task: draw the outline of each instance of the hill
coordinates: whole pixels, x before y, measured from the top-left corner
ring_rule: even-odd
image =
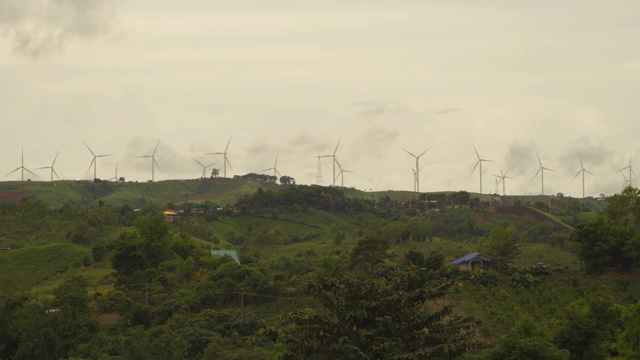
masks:
[[[215,178],[217,179],[174,180],[142,183],[135,182],[81,181],[65,181],[43,182],[34,181],[18,182],[0,182],[0,201],[19,202],[23,197],[42,200],[54,207],[59,207],[68,202],[78,205],[91,205],[101,202],[114,206],[125,204],[135,207],[140,207],[152,205],[158,206],[169,203],[196,202],[210,201],[221,206],[233,204],[242,196],[253,193],[259,188],[271,189],[279,186],[273,183],[262,183],[252,180]]]

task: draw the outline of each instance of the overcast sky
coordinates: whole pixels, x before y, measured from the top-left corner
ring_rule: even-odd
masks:
[[[204,153],[223,151],[230,137],[228,177],[271,168],[278,153],[278,171],[302,184],[316,184],[317,155],[331,154],[342,139],[336,155],[343,167],[356,172],[344,174],[344,185],[369,190],[413,190],[413,158],[401,149],[417,154],[431,148],[420,160],[420,190],[425,191],[463,190],[480,192],[475,147],[482,158],[494,160],[483,164],[483,193],[500,191],[493,176],[507,170],[506,194],[538,194],[542,191],[536,150],[545,170],[545,193],[582,197],[580,167],[579,154],[586,170],[586,196],[619,192],[624,180],[619,170],[631,163],[640,165],[640,42],[640,1],[582,1],[373,0],[273,1],[77,0],[1,0],[0,5],[0,160],[2,176],[20,165],[20,151],[24,147],[24,166],[40,176],[34,180],[49,180],[48,169],[34,169],[49,166],[59,150],[55,169],[62,179],[91,179],[94,171],[87,172],[92,156],[83,141],[97,154],[116,154],[98,159],[97,176],[103,180],[117,175],[143,182],[151,178],[150,159],[135,157],[150,154],[158,141],[156,180],[196,178],[203,172],[192,156],[207,165],[222,158]],[[332,159],[322,159],[324,186],[332,183]],[[20,170],[1,180],[20,180]]]

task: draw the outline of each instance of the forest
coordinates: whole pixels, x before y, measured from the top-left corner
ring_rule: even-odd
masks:
[[[602,207],[584,206],[575,199],[552,198],[545,202],[489,200],[466,192],[418,194],[400,198],[391,192],[379,196],[357,195],[336,187],[252,184],[249,191],[228,185],[241,180],[228,180],[220,194],[206,199],[173,186],[181,196],[173,198],[145,190],[145,202],[137,192],[126,201],[115,201],[114,187],[132,185],[81,184],[83,197],[47,198],[32,192],[17,200],[0,203],[0,359],[519,359],[640,359],[640,190],[630,187],[603,200]],[[476,251],[496,259],[496,268],[464,271],[450,263]],[[235,250],[239,260],[220,254],[214,250]],[[212,187],[208,184],[187,184],[191,189]]]

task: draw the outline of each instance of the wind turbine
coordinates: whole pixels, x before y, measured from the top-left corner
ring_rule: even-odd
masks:
[[[579,157],[581,166],[581,170],[576,174],[572,180],[572,181],[582,173],[582,197],[584,200],[585,196],[585,173],[588,173],[592,175],[594,174],[584,168],[583,163],[581,159],[581,155],[579,153]]]
[[[420,191],[419,184],[420,186],[419,174],[420,170],[419,165],[419,161],[420,157],[426,153],[429,149],[429,148],[424,151],[419,155],[417,156],[403,148],[401,149],[416,159],[416,166],[414,171],[415,175],[415,190],[416,192],[420,192]]]
[[[21,169],[21,181],[24,181],[24,172],[25,170],[37,177],[37,175],[28,169],[24,167],[24,160],[23,149],[22,147],[21,154],[21,166],[17,168],[5,175],[6,176],[7,176],[15,172],[16,171]]]
[[[532,179],[532,182],[538,174],[539,173],[541,173],[542,187],[541,186],[542,195],[544,195],[544,172],[545,170],[554,171],[553,169],[545,168],[542,164],[538,154],[536,150],[536,154],[540,167]]]
[[[113,178],[109,179],[109,180],[118,182],[118,177],[117,173],[118,167],[118,163],[116,162],[115,170],[115,174]]]
[[[226,178],[226,168],[228,163],[230,169],[233,170],[231,165],[228,159],[227,155],[227,151],[232,137],[231,136],[226,146],[224,151],[222,152],[208,153],[204,155],[223,155],[223,159],[224,163],[223,172],[224,177]]]
[[[509,170],[509,167],[506,172],[503,172],[500,166],[499,167],[501,175],[492,175],[495,177],[499,179],[498,184],[501,182],[502,182],[503,188],[503,196],[507,195],[506,194],[505,189],[505,183],[507,178],[511,178],[512,177],[508,177],[507,174]]]
[[[632,186],[632,175],[635,175],[635,173],[632,169],[631,158],[631,153],[630,151],[629,164],[629,165],[619,170],[621,172],[624,170],[629,169],[629,178],[627,179],[628,183],[628,186]]]
[[[319,157],[331,157],[333,160],[333,172],[332,176],[333,180],[333,185],[335,188],[335,182],[337,177],[336,174],[336,161],[337,163],[336,154],[337,150],[340,144],[341,139],[340,138],[332,155],[323,155]]]
[[[155,148],[154,149],[153,153],[150,155],[138,156],[138,158],[151,158],[151,162],[152,178],[151,180],[153,183],[154,179],[154,171],[156,166],[157,166],[159,170],[160,168],[156,160],[155,159],[155,154],[157,150],[159,143],[159,141],[158,141]]]
[[[338,175],[341,177],[341,187],[344,187],[344,173],[352,173],[356,171],[344,169],[341,169]]]
[[[486,159],[482,159],[477,151],[474,144],[473,146],[474,150],[477,156],[478,160],[470,174],[471,175],[479,165],[480,186],[480,194],[482,194],[482,162],[492,162],[493,160]]]
[[[58,179],[60,180],[60,179],[57,173],[54,168],[54,165],[57,159],[58,155],[59,152],[57,152],[51,165],[52,166],[46,167],[41,167],[36,169],[51,169],[51,180],[53,183],[53,175],[55,174]]]
[[[95,154],[87,144],[87,143],[83,141],[83,142],[87,148],[91,153],[93,157],[92,162],[91,162],[87,172],[89,172],[92,166],[93,166],[94,170],[94,180],[97,179],[97,168],[96,170],[97,164],[97,158],[104,157],[112,156],[115,154],[95,155]]]
[[[274,175],[272,176],[277,177],[278,175],[282,175],[278,172],[277,167],[278,155],[277,153],[275,160],[274,166],[271,168],[266,169],[261,171],[262,172],[266,172],[272,170],[274,171]]]
[[[201,178],[206,178],[206,172],[207,168],[208,168],[216,164],[218,162],[215,162],[205,166],[203,164],[193,157],[191,158],[196,162],[203,168]]]

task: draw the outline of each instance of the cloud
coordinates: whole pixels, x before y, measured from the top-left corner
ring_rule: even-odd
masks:
[[[530,140],[528,143],[521,143],[516,140],[509,145],[507,150],[506,161],[509,170],[509,174],[516,175],[527,175],[534,168],[538,168],[538,166],[535,149],[536,147],[534,142]]]
[[[454,108],[446,107],[448,108],[443,108],[434,112],[435,114],[440,115],[450,114],[451,113],[460,111],[463,109],[458,107]]]
[[[626,64],[622,67],[625,69],[640,69],[640,62],[631,62]]]
[[[115,10],[118,1],[94,0],[43,0],[35,1],[13,0],[2,0],[0,4],[0,28],[4,36],[11,38],[13,45],[13,51],[18,55],[27,57],[33,60],[54,56],[64,51],[65,46],[71,41],[84,40],[103,37],[108,39],[110,35],[120,36],[122,34],[115,34],[114,28]]]

